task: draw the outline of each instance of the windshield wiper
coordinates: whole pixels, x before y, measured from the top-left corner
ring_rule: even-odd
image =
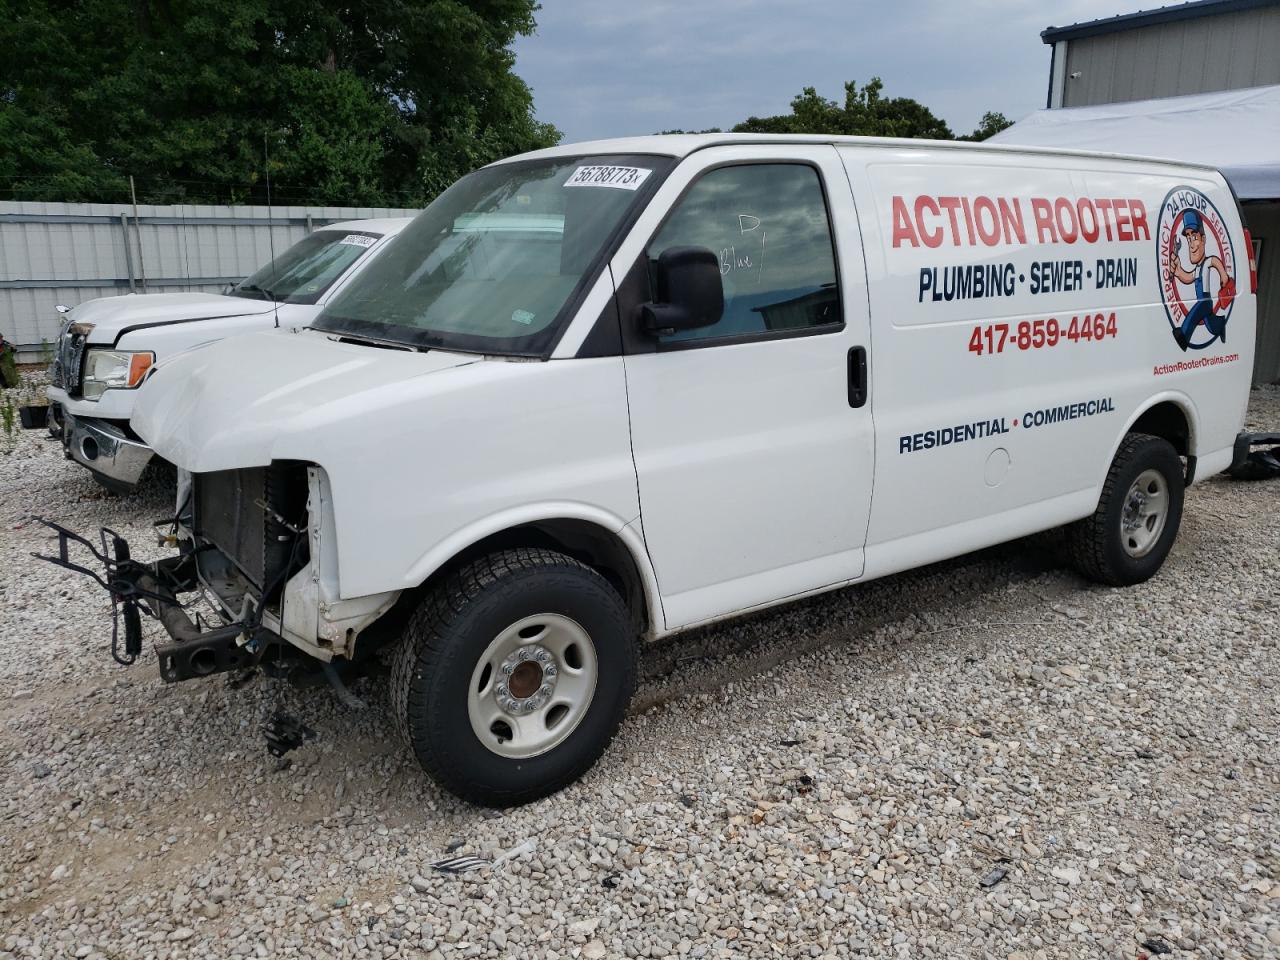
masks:
[[[256,292],[261,293],[268,299],[274,302],[279,299],[272,291],[255,284],[247,283],[241,283],[235,289],[246,292]]]
[[[341,340],[354,341],[367,344],[374,347],[412,352],[427,352],[429,348],[396,340],[375,338],[370,336],[311,326],[306,326],[301,329],[315,331]]]

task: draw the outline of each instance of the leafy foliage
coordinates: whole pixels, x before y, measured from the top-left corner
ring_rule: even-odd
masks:
[[[987,111],[983,116],[978,126],[971,134],[957,138],[962,140],[977,141],[982,141],[1011,126],[1013,122],[1002,113]]]
[[[270,159],[272,193],[279,202],[417,206],[473,167],[507,154],[554,144],[559,132],[533,117],[531,92],[513,72],[512,40],[533,30],[536,0],[370,0],[357,6],[326,0],[16,0],[0,23],[0,143],[0,187],[29,200],[119,200],[131,173],[139,180],[140,198],[153,201],[260,201],[265,199],[264,148]]]
[[[854,81],[846,82],[843,103],[821,97],[813,87],[807,87],[791,101],[791,114],[768,117],[751,117],[733,128],[733,132],[811,134],[919,138],[950,140],[956,138],[948,125],[916,100],[903,97],[886,98],[882,95],[883,81],[877,77],[861,87]],[[1002,114],[988,112],[975,132],[958,139],[983,140],[1011,124]]]

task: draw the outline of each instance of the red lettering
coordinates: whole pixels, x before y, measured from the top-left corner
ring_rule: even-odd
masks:
[[[1037,242],[1041,244],[1057,243],[1057,235],[1053,220],[1053,214],[1051,205],[1047,199],[1039,198],[1031,198],[1031,204],[1037,231]]]
[[[1105,233],[1106,240],[1111,241],[1113,238],[1110,219],[1110,213],[1112,205],[1112,201],[1105,199],[1095,199],[1094,204],[1096,209],[1101,212]]]
[[[1026,245],[1026,238],[1022,211],[1019,203],[1015,200],[1012,204],[1004,198],[999,198],[998,202],[1005,242],[1012,242],[1012,237],[1016,237],[1019,243]]]
[[[1132,218],[1132,223],[1135,239],[1151,240],[1147,221],[1147,213],[1141,200],[1131,199],[1128,204]]]
[[[916,248],[919,244],[904,202],[901,196],[895,195],[892,202],[893,236],[892,244],[895,249],[905,242]]]
[[[974,218],[976,222],[977,230],[984,244],[988,246],[994,246],[999,244],[1001,239],[999,220],[994,202],[987,196],[979,196],[974,202]],[[983,214],[989,215],[990,223],[989,230]]]
[[[948,212],[950,223],[953,246],[960,246],[960,240],[959,227],[957,219],[957,211],[960,207],[960,198],[956,197],[938,197],[938,204]]]
[[[915,206],[915,218],[918,235],[925,245],[934,249],[942,244],[943,234],[941,227],[936,227],[931,231],[926,227],[923,214],[927,207],[935,218],[941,216],[941,212],[937,203],[930,197],[926,195],[916,197]]]
[[[1089,198],[1080,198],[1077,202],[1076,208],[1081,237],[1085,242],[1094,243],[1098,239],[1099,231],[1099,225],[1096,211]],[[1086,210],[1088,214],[1087,220],[1089,225],[1086,225]]]
[[[1116,229],[1117,239],[1121,241],[1130,241],[1134,239],[1130,225],[1130,221],[1126,199],[1114,199],[1112,203],[1116,221]]]
[[[1055,202],[1055,219],[1062,241],[1069,244],[1076,242],[1078,231],[1075,210],[1068,198],[1059,197]],[[1064,212],[1066,216],[1066,221],[1064,224]]]
[[[962,198],[962,203],[968,237],[968,241],[971,246],[976,245],[973,218],[968,198]]]

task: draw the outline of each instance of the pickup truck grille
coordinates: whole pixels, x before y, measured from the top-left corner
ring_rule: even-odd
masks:
[[[56,347],[51,374],[52,385],[63,388],[71,398],[81,396],[82,366],[90,326],[68,322],[63,325]]]
[[[305,465],[292,462],[276,462],[268,467],[193,474],[194,527],[198,541],[210,543],[231,560],[260,595],[266,590],[265,602],[272,600],[282,586],[286,575],[307,559],[305,535],[298,537],[291,528],[306,531],[307,478]]]

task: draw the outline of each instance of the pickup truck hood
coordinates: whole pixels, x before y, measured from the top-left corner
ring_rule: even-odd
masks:
[[[485,362],[475,355],[435,351],[421,352],[379,348],[365,343],[341,342],[320,332],[279,329],[230,338],[161,362],[139,392],[130,425],[159,455],[185,470],[196,472],[263,466],[275,459],[307,459],[321,463],[330,425],[355,419],[369,424],[388,411],[402,406],[422,391],[405,386],[442,371]]]
[[[267,301],[205,293],[170,293],[166,294],[130,294],[87,301],[75,307],[68,315],[72,321],[94,324],[88,342],[95,344],[114,344],[122,331],[127,328],[179,321],[188,321],[224,317],[257,315],[271,312],[273,304]]]

